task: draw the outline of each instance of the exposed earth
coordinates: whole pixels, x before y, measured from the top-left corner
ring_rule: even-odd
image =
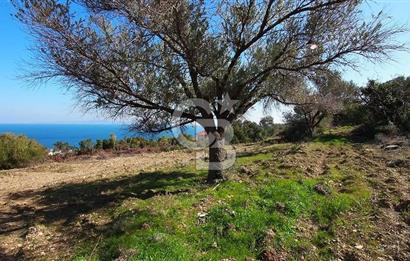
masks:
[[[70,246],[71,242],[67,241],[64,228],[65,224],[82,213],[82,208],[87,208],[88,203],[91,208],[97,208],[101,206],[90,206],[94,203],[99,204],[99,200],[111,201],[103,196],[95,194],[93,200],[85,203],[84,199],[92,196],[82,193],[78,195],[76,191],[66,190],[62,195],[51,202],[44,199],[49,191],[66,186],[72,186],[96,182],[102,182],[108,180],[117,181],[121,184],[142,172],[149,172],[164,168],[186,165],[195,158],[193,153],[188,151],[173,151],[157,153],[146,153],[130,156],[113,157],[108,158],[96,156],[90,159],[55,163],[48,163],[28,168],[0,171],[0,260],[12,260],[25,257],[49,256],[49,250],[53,251],[65,249]],[[47,228],[41,224],[55,224]],[[38,226],[43,230],[47,230],[41,233]],[[64,231],[58,231],[61,227]]]

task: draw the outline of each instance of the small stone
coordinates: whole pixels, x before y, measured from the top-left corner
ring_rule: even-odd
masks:
[[[240,171],[242,173],[248,175],[249,175],[253,172],[251,170],[244,166],[241,166]]]
[[[165,237],[165,235],[161,233],[158,233],[154,235],[152,239],[154,239],[152,240],[156,242],[160,242],[164,241]]]
[[[384,147],[384,150],[396,150],[400,148],[400,146],[398,145],[392,144],[394,145],[388,145]]]
[[[198,218],[205,218],[207,215],[207,213],[203,212],[201,212],[197,214]]]
[[[383,208],[392,208],[392,205],[390,201],[386,198],[383,198],[378,201],[378,205]]]
[[[286,208],[286,205],[282,202],[276,202],[275,207],[276,210],[282,213],[285,212]]]
[[[314,186],[314,190],[318,193],[322,195],[327,195],[331,194],[331,192],[329,188],[322,184],[318,184]]]
[[[142,229],[146,230],[151,228],[151,226],[147,223],[143,223],[141,227],[142,227]]]
[[[359,244],[356,244],[355,247],[356,249],[361,250],[363,249],[363,246]]]
[[[279,253],[274,249],[268,249],[264,251],[263,251],[259,257],[260,260],[263,261],[284,261],[286,260],[285,256],[280,253]]]
[[[395,168],[398,167],[405,167],[407,165],[405,160],[397,159],[396,160],[392,160],[387,162],[387,167]]]
[[[268,229],[266,232],[266,237],[268,237],[268,238],[273,240],[276,234],[274,230],[272,229]]]
[[[410,200],[408,199],[401,199],[397,205],[395,206],[395,210],[399,212],[403,212],[409,209],[410,209]]]

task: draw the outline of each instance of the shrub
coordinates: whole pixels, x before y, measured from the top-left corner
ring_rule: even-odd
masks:
[[[364,105],[358,102],[353,102],[355,103],[347,104],[345,105],[343,110],[336,114],[333,118],[333,124],[336,126],[355,126],[363,124],[363,123],[374,122],[374,119],[372,119],[372,116],[368,108]]]
[[[257,123],[246,120],[244,121],[238,120],[234,122],[233,121],[232,127],[234,132],[234,136],[232,142],[234,144],[239,143],[254,142],[261,141],[263,138],[263,128],[259,125]]]
[[[274,136],[275,132],[275,124],[272,116],[265,116],[260,120],[259,124],[262,129],[263,137],[265,138]]]
[[[67,142],[57,141],[53,146],[54,151],[58,151],[63,153],[65,154],[71,151],[75,150],[75,148],[68,143]]]
[[[369,82],[366,88],[362,89],[362,94],[365,104],[369,109],[375,119],[380,119],[381,123],[385,124],[392,123],[402,131],[410,131],[410,78],[399,77],[384,83],[378,83],[374,81]]]
[[[85,139],[87,140],[80,141],[79,146],[79,154],[92,154],[94,149],[94,144],[92,140],[90,139]]]
[[[96,140],[95,149],[98,150],[102,150],[103,148],[103,140]]]
[[[284,129],[280,134],[284,140],[291,142],[295,142],[310,138],[313,134],[309,132],[309,128],[305,120],[301,119],[293,118],[291,119],[287,119],[286,127]]]
[[[47,150],[37,142],[28,138],[24,136],[19,136],[12,134],[4,134],[0,136],[0,169],[4,169],[19,168],[28,166],[31,164],[43,161],[47,156]]]

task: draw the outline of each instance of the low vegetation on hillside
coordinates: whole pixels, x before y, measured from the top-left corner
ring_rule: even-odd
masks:
[[[46,149],[34,140],[29,139],[24,136],[19,136],[12,134],[4,134],[0,136],[0,169],[4,169],[19,168],[28,166],[34,163],[38,163],[45,160],[47,156],[47,152]]]
[[[129,196],[111,208],[104,209],[82,216],[82,227],[91,227],[96,234],[95,240],[85,239],[75,251],[76,260],[301,260],[331,260],[339,258],[346,260],[373,260],[377,257],[393,257],[397,260],[406,260],[410,253],[404,250],[406,242],[404,230],[397,235],[395,225],[384,223],[393,216],[384,216],[384,212],[396,209],[394,220],[403,227],[410,222],[408,202],[404,197],[406,177],[399,177],[372,159],[381,151],[351,144],[345,137],[325,136],[315,141],[298,145],[286,144],[251,147],[245,150],[237,160],[235,167],[229,171],[229,181],[210,187],[203,183],[207,172],[195,170],[193,166],[171,169],[165,169],[152,173],[142,173],[137,182],[131,182],[125,187],[118,187],[112,193]],[[381,187],[386,179],[395,179],[396,192],[390,195]],[[392,238],[403,241],[396,248],[388,243]],[[83,187],[92,193],[98,193],[99,186]],[[396,168],[402,174],[409,168],[404,163]]]

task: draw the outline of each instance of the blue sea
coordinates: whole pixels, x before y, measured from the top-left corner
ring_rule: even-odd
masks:
[[[48,148],[52,148],[54,143],[58,141],[68,142],[70,145],[77,146],[81,140],[90,139],[94,141],[98,139],[105,139],[109,138],[110,134],[115,134],[119,140],[128,137],[142,137],[146,139],[157,139],[161,137],[171,137],[172,133],[171,131],[154,134],[146,133],[131,132],[128,125],[108,124],[0,124],[0,134],[7,133],[12,133],[20,135],[24,135],[30,138],[37,140],[39,143]],[[186,132],[191,135],[196,131],[192,128]]]

